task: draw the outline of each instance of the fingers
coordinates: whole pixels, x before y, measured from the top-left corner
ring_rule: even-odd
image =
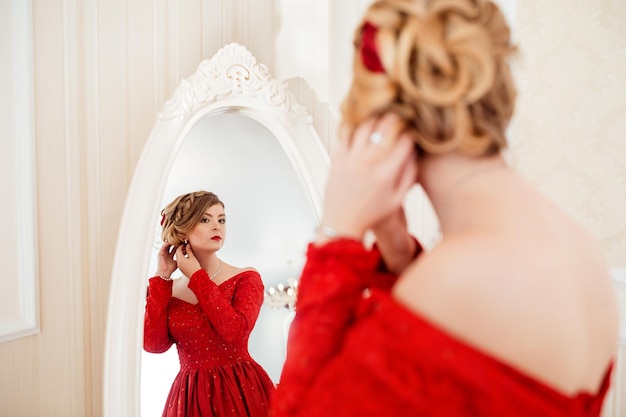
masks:
[[[376,126],[377,118],[373,118],[367,120],[359,125],[356,128],[349,143],[353,146],[357,146],[361,147],[367,144],[370,138],[370,136],[374,131]]]
[[[158,255],[158,266],[157,275],[165,276],[169,276],[176,268],[176,263],[174,260],[175,247],[171,245],[166,241],[159,250]]]
[[[188,243],[187,243],[183,245],[184,247],[183,251],[185,259],[186,258],[195,258],[190,244]]]
[[[407,124],[395,113],[388,113],[378,118],[370,119],[358,126],[354,133],[353,138],[352,145],[360,147],[368,147],[374,150],[382,151],[384,153],[390,149],[393,148],[398,138],[405,129]]]
[[[390,154],[385,163],[399,166],[396,186],[402,189],[407,189],[415,183],[417,179],[418,168],[417,159],[417,152],[413,138],[411,134],[407,132],[404,132],[397,138],[395,146],[391,149]]]
[[[416,184],[418,175],[418,165],[416,161],[417,154],[414,150],[410,153],[407,153],[403,164],[402,165],[403,168],[399,170],[399,175],[396,181],[396,188],[400,193],[403,199],[406,192],[408,192],[410,188]]]
[[[410,131],[406,129],[406,123],[397,115],[390,113],[361,127],[359,131],[355,133],[355,146],[368,147],[376,155],[375,160],[377,167],[384,172],[395,172],[396,177],[393,185],[402,190],[408,190],[417,179],[417,152],[414,139]]]
[[[171,246],[168,242],[164,242],[159,251],[159,255],[162,256],[164,256],[169,253],[170,246]]]
[[[176,247],[176,249],[175,254],[176,252],[176,257],[177,261],[179,261],[185,258],[186,258],[190,257],[187,254],[186,250],[186,246],[188,246],[188,244],[183,244]]]
[[[189,243],[188,243],[177,246],[175,254],[177,266],[181,271],[184,275],[190,278],[192,274],[201,268],[201,266],[198,261],[195,257]]]
[[[173,256],[175,251],[175,247],[174,247],[167,242],[165,242],[161,247],[159,251],[158,256],[162,257],[165,259],[173,259]]]
[[[175,253],[176,255],[177,262],[180,262],[182,260],[194,260],[196,259],[193,253],[193,251],[190,244],[186,243],[187,244],[182,244],[176,247]]]

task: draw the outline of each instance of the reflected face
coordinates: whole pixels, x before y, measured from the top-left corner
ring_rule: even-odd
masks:
[[[223,245],[226,234],[226,218],[224,210],[221,204],[214,204],[207,209],[200,220],[194,228],[188,233],[187,238],[195,254],[203,251],[212,252],[219,250]]]

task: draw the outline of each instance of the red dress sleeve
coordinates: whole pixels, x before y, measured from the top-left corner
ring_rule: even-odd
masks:
[[[161,353],[167,351],[174,342],[169,334],[168,323],[168,307],[172,292],[173,280],[166,281],[159,277],[153,277],[149,279],[149,284],[144,317],[144,350],[153,353]]]
[[[315,385],[315,380],[319,373],[314,371],[321,369],[339,353],[347,329],[351,324],[355,316],[355,311],[363,292],[372,287],[389,288],[396,277],[378,270],[382,263],[378,251],[366,251],[360,242],[348,239],[340,239],[319,247],[309,245],[306,264],[303,270],[299,284],[297,305],[297,313],[290,328],[287,356],[273,404],[273,417],[290,417],[298,415],[298,402],[310,386]]]
[[[398,415],[451,417],[463,416],[472,417],[500,416],[515,417],[537,416],[548,417],[599,417],[610,381],[611,366],[607,371],[601,387],[594,393],[583,392],[568,396],[467,344],[396,302],[386,288],[394,279],[381,270],[380,257],[376,250],[368,251],[357,241],[341,239],[319,247],[309,245],[306,264],[301,275],[295,316],[290,329],[286,359],[279,384],[272,400],[270,416],[276,417],[365,416]]]
[[[205,270],[200,269],[191,276],[188,286],[195,294],[204,313],[212,324],[219,335],[229,343],[233,343],[246,337],[250,334],[258,317],[264,296],[264,287],[259,273],[255,271],[246,271],[238,279],[237,287],[232,300],[225,298],[219,290],[218,286],[211,280]]]

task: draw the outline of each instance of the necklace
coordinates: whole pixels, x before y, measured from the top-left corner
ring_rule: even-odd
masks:
[[[221,270],[222,264],[221,260],[220,259],[220,263],[218,268],[214,274],[210,276],[210,280],[213,281],[215,277],[219,274]]]

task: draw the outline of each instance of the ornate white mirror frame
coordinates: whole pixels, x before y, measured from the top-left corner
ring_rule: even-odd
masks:
[[[143,301],[145,297],[146,281],[151,255],[150,249],[154,241],[154,226],[159,214],[162,196],[168,180],[168,175],[183,141],[194,125],[205,117],[224,112],[237,112],[256,120],[273,134],[284,151],[308,194],[318,218],[320,213],[323,192],[329,163],[327,153],[313,127],[311,117],[296,102],[293,95],[282,82],[273,79],[265,65],[259,63],[245,47],[234,43],[224,46],[213,58],[202,61],[193,75],[182,81],[161,112],[141,155],[128,193],[117,243],[110,290],[104,364],[104,415],[110,417],[140,415],[140,375],[143,322]]]

